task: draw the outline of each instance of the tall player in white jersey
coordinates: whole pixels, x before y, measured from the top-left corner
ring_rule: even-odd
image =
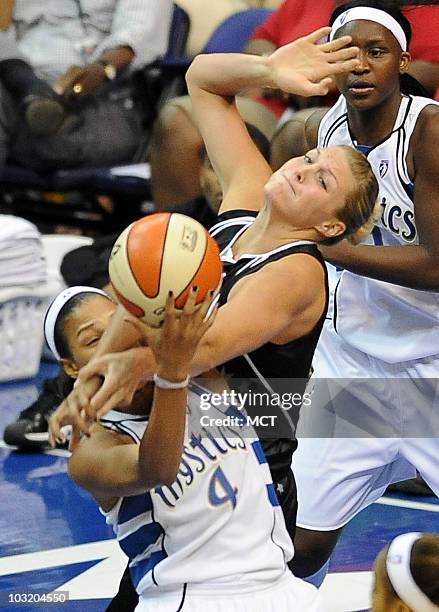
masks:
[[[332,304],[314,358],[314,403],[299,424],[299,449],[293,459],[293,468],[297,478],[299,505],[293,569],[299,576],[308,576],[318,571],[327,561],[343,527],[355,514],[381,496],[389,483],[414,476],[416,467],[435,492],[439,495],[439,417],[435,401],[439,371],[439,213],[439,107],[432,99],[407,94],[405,72],[411,58],[407,52],[411,27],[399,11],[386,9],[383,2],[350,1],[336,10],[331,19],[333,37],[349,34],[360,49],[360,65],[348,75],[335,78],[342,94],[335,106],[324,115],[316,113],[307,122],[307,139],[310,146],[326,147],[336,144],[347,144],[363,151],[374,169],[380,188],[381,218],[367,244],[353,247],[344,241],[336,246],[322,248],[325,258],[339,267],[330,266]]]
[[[68,470],[74,480],[92,494],[115,532],[121,548],[128,555],[131,578],[139,596],[137,612],[214,611],[322,611],[316,589],[293,576],[286,566],[293,549],[262,448],[252,428],[247,426],[244,413],[232,405],[208,406],[210,392],[187,377],[192,357],[200,339],[212,322],[213,317],[204,322],[209,300],[196,312],[194,306],[196,293],[192,292],[180,318],[176,319],[172,298],[168,299],[166,320],[161,330],[149,330],[148,341],[157,363],[154,397],[151,405],[152,382],[139,393],[129,409],[112,410],[74,447]],[[49,308],[45,323],[45,334],[49,345],[71,378],[90,359],[117,306],[102,291],[85,287],[74,287],[61,292]],[[216,378],[215,383],[217,392],[223,390],[222,381]]]

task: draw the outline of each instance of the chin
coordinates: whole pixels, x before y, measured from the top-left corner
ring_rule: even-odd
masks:
[[[360,110],[370,110],[375,108],[379,105],[380,101],[375,98],[374,93],[372,93],[363,96],[353,95],[348,92],[345,96],[348,106]]]

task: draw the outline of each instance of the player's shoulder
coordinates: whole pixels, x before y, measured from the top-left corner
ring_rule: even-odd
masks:
[[[421,110],[417,119],[416,124],[410,144],[412,151],[415,155],[426,154],[430,154],[434,155],[437,144],[439,141],[439,104],[434,104],[434,100],[432,103],[427,105]]]
[[[318,295],[320,290],[324,290],[326,274],[324,266],[317,254],[312,251],[307,252],[298,250],[297,252],[290,252],[285,257],[272,261],[268,261],[266,265],[258,271],[259,279],[255,278],[255,282],[261,282],[265,276],[268,282],[273,288],[277,284],[280,291],[285,291],[285,284],[292,288],[300,288],[301,294],[306,301],[308,296]],[[291,297],[294,301],[298,298],[291,293]]]
[[[313,277],[320,278],[325,275],[325,269],[321,259],[317,247],[313,247],[306,249],[297,248],[297,250],[291,252],[283,258],[278,261],[280,269],[291,270],[298,277],[308,278]]]
[[[424,134],[434,129],[435,137],[439,128],[439,104],[435,104],[432,100],[431,104],[427,104],[420,112],[417,122],[417,126],[420,131]]]

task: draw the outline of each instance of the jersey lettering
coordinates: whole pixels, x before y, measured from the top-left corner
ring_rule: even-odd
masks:
[[[381,201],[382,212],[381,221],[382,226],[390,232],[395,235],[402,238],[406,242],[413,242],[417,237],[417,233],[414,221],[414,213],[410,210],[403,211],[400,205],[394,204],[390,204],[384,196]],[[374,236],[374,244],[378,244],[375,240]]]

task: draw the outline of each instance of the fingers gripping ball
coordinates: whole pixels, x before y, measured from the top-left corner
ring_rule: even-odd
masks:
[[[197,303],[201,303],[209,291],[219,292],[222,276],[222,265],[217,244],[201,224],[189,217],[176,213],[158,213],[143,218],[133,223],[123,231],[114,244],[109,263],[109,273],[111,282],[120,302],[134,315],[153,326],[158,326],[164,318],[165,306],[169,291],[174,292],[176,309],[183,309],[191,287],[198,286]]]

